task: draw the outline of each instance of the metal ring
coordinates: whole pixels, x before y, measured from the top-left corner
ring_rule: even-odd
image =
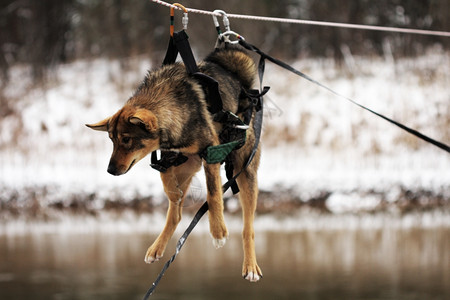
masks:
[[[232,44],[236,44],[239,43],[239,40],[244,40],[245,42],[245,38],[237,33],[233,31],[230,30],[225,32],[221,34],[220,34],[219,38],[223,39],[224,41]],[[230,36],[233,36],[238,40],[232,41],[229,39]]]

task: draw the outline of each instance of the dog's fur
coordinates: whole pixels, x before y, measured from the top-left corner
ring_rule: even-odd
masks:
[[[220,144],[219,137],[221,124],[214,122],[208,110],[207,95],[198,80],[188,75],[183,64],[175,63],[150,72],[135,93],[117,113],[102,121],[87,126],[95,130],[107,131],[114,145],[113,151],[107,171],[114,175],[123,175],[137,162],[156,149],[179,151],[188,157],[188,161],[180,166],[169,168],[161,177],[169,201],[169,205],[165,227],[154,243],[149,247],[145,257],[146,263],[152,263],[162,257],[168,242],[181,218],[183,202],[193,176],[202,167],[202,160],[198,154],[207,147]],[[250,106],[249,98],[243,97],[242,90],[251,89],[256,73],[256,69],[253,61],[242,49],[215,49],[199,66],[200,71],[218,80],[224,109],[240,115]],[[240,199],[244,220],[243,237],[244,258],[242,276],[251,281],[257,281],[263,276],[255,258],[253,221],[258,192],[257,183],[257,170],[259,163],[259,149],[249,167],[236,179],[240,189]],[[228,234],[223,215],[223,205],[220,172],[220,164],[209,164],[203,162],[206,179],[210,229],[214,245],[218,248],[224,245]],[[240,170],[251,153],[255,138],[251,122],[245,145],[230,154],[236,172]]]

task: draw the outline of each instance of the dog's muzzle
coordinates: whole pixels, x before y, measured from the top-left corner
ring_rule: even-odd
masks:
[[[112,162],[110,162],[108,167],[107,172],[115,176],[123,175],[124,174],[128,172],[136,162],[134,159],[127,169],[124,169],[127,167],[124,165],[117,165],[116,163]]]

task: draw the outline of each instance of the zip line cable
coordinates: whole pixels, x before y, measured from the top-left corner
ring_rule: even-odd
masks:
[[[271,17],[255,16],[250,15],[232,14],[227,14],[227,18],[244,19],[257,21],[276,22],[309,25],[322,26],[353,29],[378,31],[402,33],[437,36],[450,37],[450,32],[415,29],[391,27],[377,26],[371,25],[353,24],[332,22],[318,21],[295,19]],[[220,17],[222,14],[215,12],[191,8],[186,8],[187,12],[215,16]],[[175,9],[182,10],[182,8],[164,1],[156,0],[151,0],[152,2]]]

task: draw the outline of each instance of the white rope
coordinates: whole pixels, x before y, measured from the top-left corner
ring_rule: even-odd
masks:
[[[267,17],[247,15],[233,14],[227,14],[228,18],[244,19],[258,21],[278,22],[296,24],[323,26],[343,28],[357,29],[362,30],[370,30],[390,32],[405,33],[413,34],[430,35],[448,37],[450,37],[450,32],[415,29],[402,28],[366,25],[357,24],[339,23],[331,22],[315,21],[295,19],[283,18]],[[215,16],[219,17],[223,16],[219,13],[191,8],[187,8],[188,12],[193,13]],[[182,9],[178,7],[166,2],[158,0],[151,0],[151,1],[165,6],[170,7],[181,10]]]

